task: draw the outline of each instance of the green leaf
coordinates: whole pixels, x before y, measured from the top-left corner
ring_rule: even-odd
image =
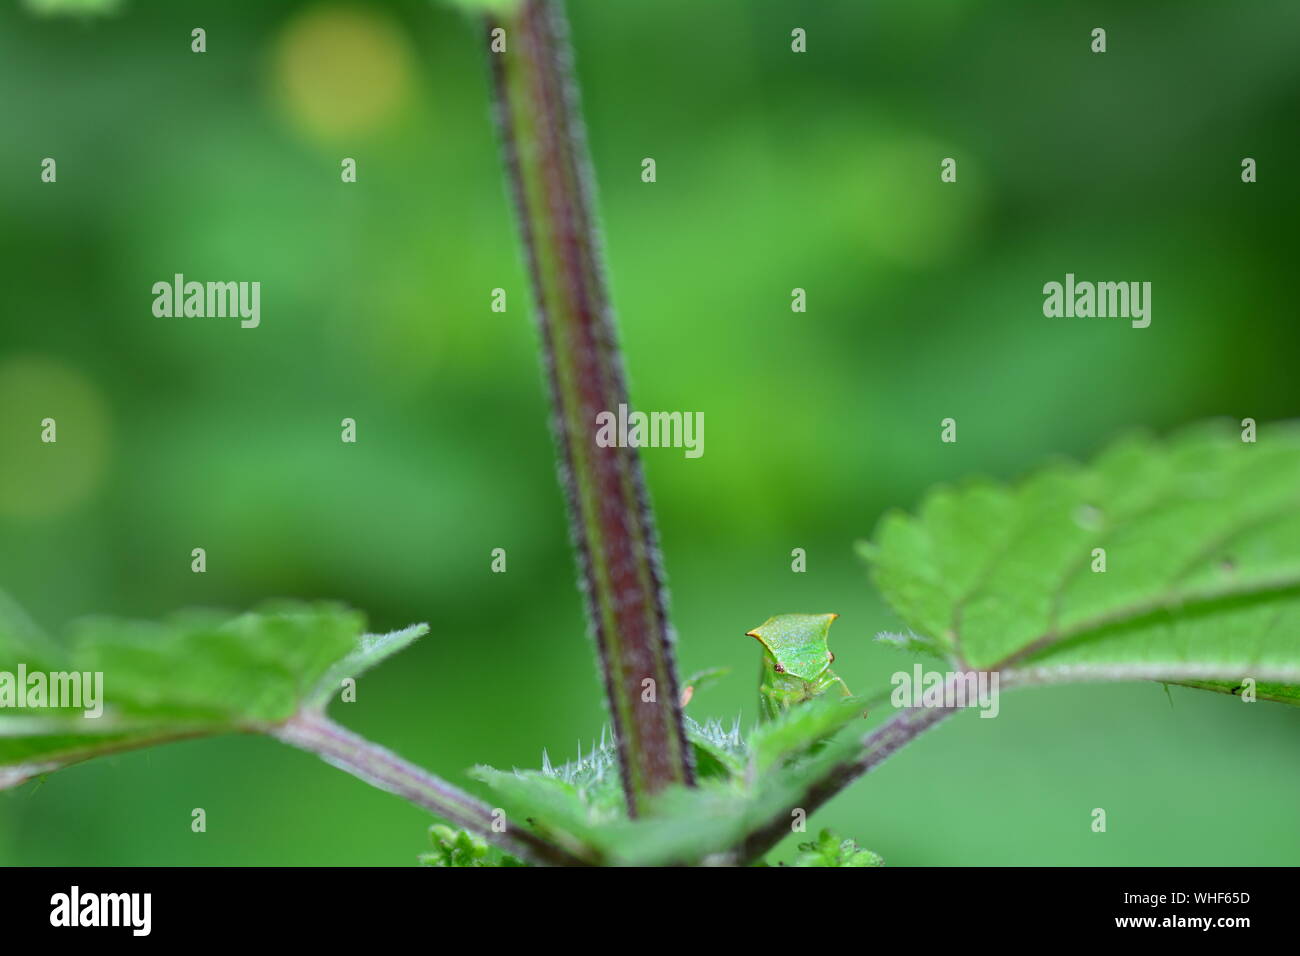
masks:
[[[741,774],[746,764],[747,750],[740,737],[738,717],[729,730],[724,728],[720,721],[711,719],[702,724],[687,716],[684,721],[688,740],[693,748],[697,775],[702,778],[730,779]]]
[[[835,734],[847,724],[863,716],[864,708],[863,701],[855,697],[836,697],[824,695],[786,711],[776,719],[759,725],[750,738],[750,753],[755,772],[763,773],[791,758],[811,753],[821,743]]]
[[[421,623],[412,625],[400,630],[381,635],[363,634],[357,639],[356,647],[348,654],[329,667],[321,679],[303,701],[302,706],[321,711],[341,692],[343,680],[350,678],[354,679],[405,648],[429,632],[429,625]]]
[[[910,633],[905,635],[891,632],[880,632],[876,637],[877,642],[908,654],[919,655],[926,655],[946,659],[945,649],[940,642],[933,638],[923,637]]]
[[[701,772],[698,787],[673,786],[655,795],[638,819],[628,819],[620,788],[616,751],[612,741],[603,741],[578,759],[554,768],[546,759],[544,769],[508,772],[479,766],[470,775],[490,786],[512,822],[522,819],[540,835],[578,856],[615,865],[679,865],[716,859],[734,862],[733,853],[746,836],[774,819],[789,820],[804,790],[804,781],[847,759],[860,746],[857,733],[835,733],[858,721],[862,713],[861,701],[825,696],[795,707],[755,731],[747,745],[734,725],[729,731],[714,719],[702,725],[687,719],[690,741],[719,762],[718,772]]]
[[[616,761],[590,781],[580,782],[556,772],[538,771],[503,771],[483,765],[470,769],[470,776],[490,786],[507,814],[507,826],[527,826],[547,840],[582,858],[591,858],[603,844],[602,826],[623,818],[624,810],[618,769]]]
[[[799,852],[790,865],[797,867],[866,867],[883,866],[883,859],[871,851],[859,846],[851,839],[842,840],[834,836],[829,830],[823,829],[816,840],[798,845]]]
[[[1257,682],[1254,693],[1257,700],[1267,700],[1296,705],[1300,705],[1300,685],[1291,685],[1262,682]],[[1183,686],[1214,691],[1235,696],[1244,696],[1242,682],[1196,681],[1181,681],[1176,683]]]
[[[453,828],[443,824],[434,824],[429,827],[429,834],[433,847],[432,851],[419,857],[421,865],[433,867],[519,867],[528,865],[516,858],[499,850],[465,830]]]
[[[17,697],[0,711],[0,789],[92,757],[171,740],[236,731],[260,731],[285,722],[302,707],[322,708],[338,673],[358,674],[424,632],[416,627],[384,637],[363,636],[363,616],[337,605],[283,604],[233,618],[209,612],[183,612],[157,624],[93,618],[74,626],[66,652],[34,658],[32,634],[23,630],[11,610],[0,616],[0,702],[4,701],[6,674],[13,682],[22,667],[27,673],[59,671],[79,674],[87,694],[78,707],[16,706]]]
[[[651,806],[654,815],[603,827],[600,834],[608,859],[625,864],[650,866],[700,863],[715,859],[731,863],[745,862],[736,855],[748,836],[779,820],[784,827],[805,816],[807,780],[819,778],[857,752],[861,745],[857,733],[843,733],[832,739],[820,738],[809,742],[804,754],[788,754],[784,762],[762,773],[755,771],[726,783],[703,779],[696,788],[673,787],[656,796]],[[792,709],[791,714],[813,706],[812,702]]]
[[[1293,423],[1262,426],[1257,443],[1244,443],[1233,424],[1218,422],[1192,428],[1164,442],[1132,437],[1112,447],[1087,468],[1063,462],[1045,468],[1013,488],[982,481],[936,491],[924,500],[917,515],[889,514],[882,521],[872,544],[862,548],[881,592],[912,631],[938,641],[957,666],[1003,670],[1004,678],[1024,682],[1147,679],[1187,683],[1256,681],[1290,686],[1300,683],[1300,427]],[[1105,571],[1093,570],[1097,548],[1105,551]],[[1293,688],[1275,694],[1273,699],[1296,700]]]

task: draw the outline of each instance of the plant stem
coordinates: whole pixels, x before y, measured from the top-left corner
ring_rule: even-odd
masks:
[[[581,120],[563,10],[555,0],[523,0],[513,11],[488,19],[488,27],[505,29],[506,51],[491,54],[496,115],[531,275],[553,413],[552,423],[589,620],[593,632],[618,745],[623,784],[630,814],[635,815],[642,799],[672,784],[692,784],[693,772],[678,702],[678,685],[654,524],[636,447],[602,447],[596,443],[596,416],[629,404],[604,274],[593,207],[593,181]]]
[[[267,732],[283,742],[308,752],[376,787],[395,794],[462,828],[473,831],[515,856],[541,865],[583,865],[589,861],[526,830],[517,828],[508,822],[503,832],[494,832],[493,808],[390,751],[337,725],[321,714],[305,711]]]
[[[904,710],[863,738],[861,751],[852,759],[833,766],[820,776],[805,782],[802,796],[795,804],[810,816],[826,802],[860,777],[874,769],[912,740],[958,709],[941,707],[918,708]],[[748,836],[738,851],[739,860],[747,864],[759,859],[790,832],[790,815],[783,813]]]

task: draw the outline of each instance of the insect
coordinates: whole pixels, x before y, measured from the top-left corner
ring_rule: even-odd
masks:
[[[835,658],[828,646],[828,630],[838,614],[786,614],[774,616],[746,634],[757,639],[762,645],[762,667],[760,676],[759,707],[761,719],[770,720],[797,704],[821,695],[837,683],[845,696],[851,696],[848,686],[830,668]]]

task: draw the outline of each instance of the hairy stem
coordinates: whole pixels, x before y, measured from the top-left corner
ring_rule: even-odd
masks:
[[[515,856],[541,865],[582,865],[589,861],[569,850],[553,844],[530,831],[517,828],[508,820],[503,832],[495,832],[493,808],[390,751],[335,724],[321,714],[306,711],[267,732],[283,742],[308,752],[376,787],[398,795],[457,826],[473,831]]]
[[[596,443],[596,416],[629,404],[602,263],[593,206],[593,181],[580,115],[563,10],[556,0],[523,0],[514,10],[487,20],[489,31],[504,29],[505,51],[490,53],[496,114],[531,277],[551,399],[561,482],[565,492],[589,620],[595,639],[618,746],[623,783],[630,814],[635,815],[642,799],[672,784],[691,784],[693,774],[679,706],[677,678],[654,524],[636,447],[602,447]]]

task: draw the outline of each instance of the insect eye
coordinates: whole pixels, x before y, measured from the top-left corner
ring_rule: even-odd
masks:
[[[774,668],[775,672],[780,673],[784,673],[787,671],[781,663],[777,663]]]
[[[833,663],[835,660],[835,655],[831,652],[828,651],[828,662]]]

